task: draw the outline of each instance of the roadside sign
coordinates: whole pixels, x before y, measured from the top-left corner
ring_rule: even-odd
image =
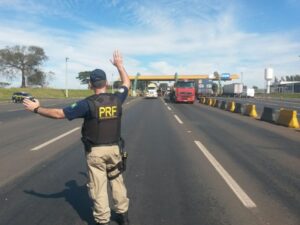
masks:
[[[221,76],[221,80],[229,80],[230,78],[230,73],[222,73]]]

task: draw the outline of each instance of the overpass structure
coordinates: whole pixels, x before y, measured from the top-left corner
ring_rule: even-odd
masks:
[[[138,81],[144,83],[142,89],[144,89],[148,82],[155,81],[174,81],[178,79],[193,80],[197,81],[202,80],[214,80],[219,82],[219,86],[221,86],[220,82],[223,81],[228,81],[236,79],[240,78],[239,77],[239,75],[235,74],[224,73],[219,75],[219,78],[208,76],[210,75],[177,75],[179,74],[171,75],[142,75],[138,73],[136,76],[130,75],[129,78],[132,84],[132,91],[133,95],[137,95],[136,94],[137,85]]]
[[[132,81],[136,80],[136,79],[140,81],[175,81],[175,79],[176,75],[134,75],[136,76],[130,75],[129,78]],[[198,80],[208,80],[206,79],[213,80],[220,80],[216,78],[210,78],[209,75],[178,75],[177,78],[178,79]],[[222,77],[221,76],[221,80],[232,80],[239,79],[239,75],[235,74],[230,74],[226,79],[222,79]]]

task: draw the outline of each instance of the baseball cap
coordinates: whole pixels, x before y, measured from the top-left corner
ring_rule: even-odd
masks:
[[[94,84],[95,83],[99,81],[107,80],[106,79],[106,74],[103,70],[99,69],[94,69],[96,70],[91,71],[90,76],[90,82]]]

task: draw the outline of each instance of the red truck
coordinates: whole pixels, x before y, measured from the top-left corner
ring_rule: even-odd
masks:
[[[193,80],[177,80],[179,81],[175,82],[170,94],[170,100],[177,103],[178,102],[187,102],[193,104],[195,100],[195,81]]]

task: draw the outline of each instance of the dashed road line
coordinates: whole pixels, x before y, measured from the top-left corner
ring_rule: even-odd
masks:
[[[44,147],[64,137],[80,129],[80,127],[77,127],[61,135],[46,142],[31,149],[30,151],[35,151],[39,150]]]
[[[183,124],[182,120],[175,114],[174,116],[177,121],[179,122],[177,123]]]
[[[213,166],[225,181],[227,184],[239,199],[246,208],[256,208],[256,205],[251,199],[245,192],[230,175],[214,157],[206,148],[200,141],[194,141],[195,143],[201,151],[206,157]]]
[[[167,105],[168,110],[172,111],[170,110],[173,110],[168,106]]]

